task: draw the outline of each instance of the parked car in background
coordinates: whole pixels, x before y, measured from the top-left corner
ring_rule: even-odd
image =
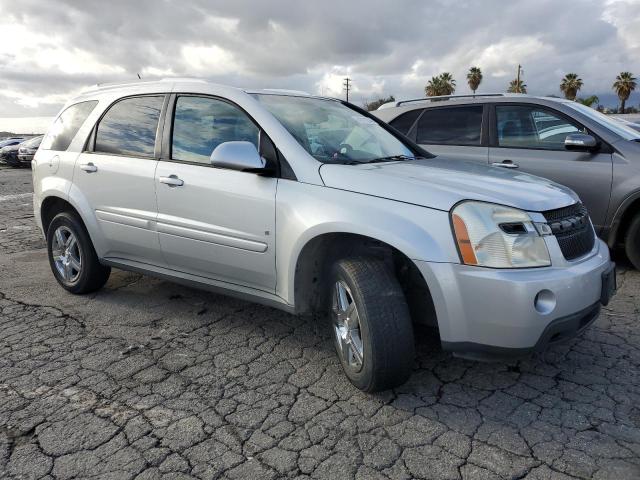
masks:
[[[476,163],[545,177],[571,188],[579,195],[589,212],[597,233],[612,247],[622,245],[634,266],[640,270],[640,132],[589,107],[573,101],[517,94],[485,94],[422,98],[417,100],[397,101],[385,104],[373,113],[432,153],[465,159]]]
[[[0,141],[0,148],[2,148],[6,146],[15,145],[19,144],[20,143],[26,139],[23,137],[9,137],[1,140]]]
[[[8,165],[12,166],[16,166],[18,163],[18,159],[17,157],[18,153],[19,143],[11,143],[1,148],[0,149],[0,161]]]
[[[638,121],[634,121],[628,120],[624,118],[618,117],[612,117],[616,120],[622,123],[628,127],[640,132],[640,122]]]
[[[34,215],[46,236],[48,257],[54,277],[65,290],[80,295],[103,287],[113,267],[140,272],[261,302],[290,312],[326,318],[346,377],[358,388],[372,392],[404,383],[414,366],[413,322],[438,326],[443,347],[468,358],[520,356],[576,335],[590,325],[615,291],[615,270],[605,243],[597,239],[586,210],[571,190],[535,176],[433,156],[371,114],[343,101],[274,90],[242,90],[201,81],[171,80],[99,87],[86,92],[67,104],[44,138],[34,160]]]
[[[19,164],[25,165],[29,165],[38,149],[43,138],[43,134],[32,138],[21,143],[18,147],[18,158]]]

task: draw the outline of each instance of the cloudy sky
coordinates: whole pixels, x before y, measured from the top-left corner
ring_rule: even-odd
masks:
[[[353,100],[357,103],[391,94],[405,99],[422,96],[425,83],[432,75],[449,70],[457,80],[457,93],[468,93],[465,76],[469,65],[481,66],[485,77],[479,91],[504,91],[521,62],[530,94],[559,94],[558,83],[566,72],[577,72],[585,82],[582,95],[599,94],[608,103],[616,102],[610,87],[617,73],[627,69],[640,77],[640,0],[480,0],[476,1],[418,0],[317,1],[199,0],[85,0],[0,0],[0,118],[54,115],[64,101],[85,86],[105,82],[133,80],[138,73],[144,78],[175,76],[198,76],[237,86],[291,88],[335,96],[343,95],[341,83],[345,75],[353,78]],[[640,94],[633,95],[631,105],[640,103]]]

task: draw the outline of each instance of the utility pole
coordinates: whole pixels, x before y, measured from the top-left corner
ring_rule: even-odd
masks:
[[[521,93],[520,88],[520,80],[521,70],[521,66],[522,65],[518,64],[518,68],[516,82],[516,93]]]
[[[349,91],[350,91],[352,87],[351,80],[348,76],[344,80],[343,85],[344,89],[346,92],[346,100],[348,103],[349,99]]]

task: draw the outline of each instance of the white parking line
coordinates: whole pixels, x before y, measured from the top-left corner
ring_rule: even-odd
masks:
[[[23,194],[4,195],[0,195],[0,202],[7,201],[9,201],[21,199],[25,199],[33,196],[33,193],[21,193]]]

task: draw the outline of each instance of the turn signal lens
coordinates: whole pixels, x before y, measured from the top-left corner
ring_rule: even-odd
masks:
[[[470,265],[477,265],[477,259],[473,250],[466,226],[464,222],[460,216],[453,214],[452,217],[455,234],[462,259],[465,264]]]

